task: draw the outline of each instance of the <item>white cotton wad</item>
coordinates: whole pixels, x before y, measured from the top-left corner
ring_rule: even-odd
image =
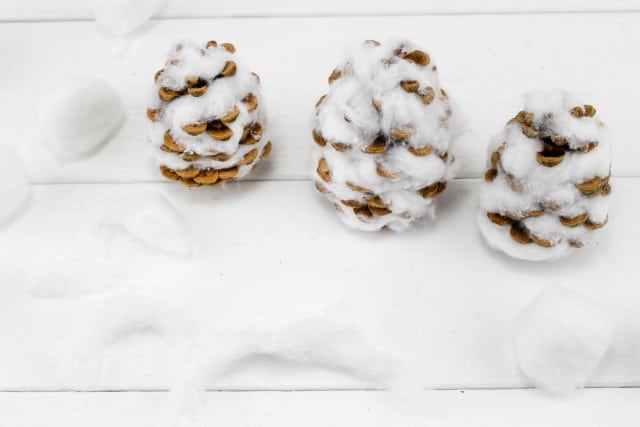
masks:
[[[584,247],[593,241],[596,231],[607,223],[610,200],[610,140],[602,122],[598,118],[595,108],[562,91],[530,93],[526,96],[524,110],[519,112],[492,141],[489,147],[488,161],[480,196],[478,219],[479,228],[490,246],[516,258],[533,261],[552,260],[568,255],[576,248]]]
[[[151,19],[163,6],[166,0],[91,0],[91,7],[94,18],[99,26],[113,36],[122,37],[127,35],[135,31],[140,28]]]
[[[322,315],[295,321],[278,330],[269,332],[254,330],[249,334],[235,333],[230,341],[218,342],[198,362],[187,368],[185,377],[174,390],[173,407],[167,417],[171,425],[204,425],[205,420],[203,391],[217,383],[234,368],[239,367],[238,362],[249,359],[253,356],[269,356],[281,361],[321,368],[342,373],[360,381],[365,381],[376,387],[388,388],[397,398],[408,399],[420,394],[422,390],[420,380],[413,375],[403,362],[394,356],[371,345],[355,326],[341,319],[335,319]]]
[[[0,145],[0,225],[1,225],[17,215],[25,204],[28,198],[30,190],[29,181],[25,167],[17,153],[8,146]]]
[[[155,90],[146,115],[151,122],[149,140],[154,149],[156,160],[164,177],[191,187],[203,185],[217,185],[229,180],[241,179],[253,171],[259,161],[271,152],[271,143],[268,139],[266,110],[264,106],[259,77],[240,62],[235,55],[235,48],[232,44],[209,41],[202,47],[188,40],[176,44],[171,48],[164,67],[155,74]]]
[[[382,43],[370,40],[349,49],[345,57],[329,77],[330,89],[317,103],[312,122],[312,135],[316,145],[312,155],[313,173],[317,190],[325,195],[334,205],[339,216],[348,227],[369,231],[384,229],[403,230],[419,218],[431,219],[435,218],[435,196],[445,191],[448,167],[454,158],[448,154],[452,137],[451,110],[447,93],[441,88],[436,67],[428,54],[408,41],[398,41]]]
[[[103,80],[92,77],[78,77],[61,81],[53,87],[41,105],[40,112],[40,127],[44,144],[60,159],[76,159],[91,154],[110,139],[119,129],[123,122],[125,117],[122,101],[117,91]]]
[[[604,356],[612,341],[613,325],[609,317],[598,305],[575,291],[556,286],[550,286],[540,293],[523,313],[519,321],[515,339],[517,357],[521,370],[533,382],[535,386],[554,394],[568,394],[576,389],[584,386]]]
[[[120,232],[132,240],[147,249],[185,257],[192,253],[194,244],[192,232],[184,215],[168,200],[161,193],[146,193],[143,197],[128,198],[118,205],[117,209],[108,221],[108,225],[113,231]]]

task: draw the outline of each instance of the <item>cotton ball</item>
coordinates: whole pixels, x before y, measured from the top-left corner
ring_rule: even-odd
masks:
[[[147,193],[125,200],[119,204],[117,210],[111,219],[110,225],[130,239],[151,250],[185,257],[193,253],[193,236],[186,217],[168,200],[162,195],[158,193]]]
[[[27,199],[30,192],[30,188],[29,181],[25,167],[17,153],[8,146],[0,145],[0,225],[19,213],[21,208],[25,205]]]
[[[254,170],[260,160],[270,154],[272,146],[268,136],[267,115],[261,92],[259,77],[245,66],[235,54],[236,48],[230,43],[208,42],[201,46],[189,41],[184,41],[176,44],[171,48],[164,67],[155,74],[156,92],[146,113],[151,122],[149,137],[160,171],[164,177],[190,187],[218,185],[227,181],[243,178]]]
[[[611,189],[610,182],[610,144],[609,137],[593,106],[585,104],[566,92],[532,92],[525,97],[525,108],[506,124],[490,145],[484,184],[481,189],[478,223],[481,231],[489,245],[513,257],[533,261],[552,260],[568,255],[576,248],[584,247],[592,242],[597,231],[607,223]]]
[[[577,292],[560,287],[550,286],[538,295],[522,315],[518,325],[515,339],[518,362],[523,372],[538,387],[555,394],[566,394],[585,385],[587,381],[604,356],[612,340],[613,328],[612,322],[604,311],[597,305]]]
[[[115,36],[121,37],[131,33],[143,26],[156,13],[161,9],[166,0],[92,0],[91,4],[93,15],[97,23],[109,33]]]
[[[49,95],[42,103],[40,113],[43,137],[47,145],[59,158],[73,159],[90,154],[107,141],[117,132],[124,120],[125,116],[122,101],[116,90],[107,83],[97,78],[91,77],[79,77],[62,81],[53,87]]]
[[[329,77],[330,89],[316,104],[312,135],[316,145],[311,158],[316,189],[331,201],[343,222],[350,227],[370,231],[383,229],[402,230],[418,219],[434,219],[436,196],[446,190],[447,170],[453,159],[448,153],[454,126],[450,120],[452,114],[447,93],[441,88],[436,66],[427,53],[407,41],[378,42],[369,40],[350,49],[346,56]]]

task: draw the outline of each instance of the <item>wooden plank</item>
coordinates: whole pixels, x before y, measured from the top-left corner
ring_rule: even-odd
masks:
[[[484,165],[485,148],[490,136],[521,108],[520,93],[531,89],[564,88],[578,93],[596,106],[614,135],[615,142],[613,172],[622,176],[640,175],[640,145],[636,143],[635,112],[631,107],[640,96],[640,87],[632,83],[640,72],[640,55],[634,43],[640,38],[640,14],[517,15],[343,18],[170,20],[154,22],[147,31],[135,38],[123,53],[115,54],[115,48],[90,22],[0,25],[0,47],[5,63],[0,88],[5,99],[12,101],[0,104],[0,124],[3,130],[2,141],[13,143],[25,153],[34,183],[160,181],[145,144],[144,108],[154,72],[162,65],[166,51],[176,37],[188,36],[196,40],[216,39],[235,42],[238,52],[261,77],[274,114],[272,158],[255,172],[254,179],[303,179],[309,175],[308,157],[312,144],[309,132],[309,122],[314,103],[327,89],[326,78],[339,58],[345,41],[375,37],[383,39],[396,35],[400,29],[409,38],[426,45],[437,61],[443,85],[454,98],[467,119],[469,131],[460,142],[457,155],[460,177],[479,177]],[[60,76],[88,74],[104,78],[120,91],[128,110],[128,121],[116,138],[94,157],[79,163],[58,163],[42,145],[34,117],[39,99]],[[617,49],[610,49],[613,39]]]
[[[465,427],[471,425],[481,427],[538,427],[542,425],[553,427],[596,427],[614,424],[618,427],[637,427],[637,402],[640,397],[639,389],[591,389],[572,399],[550,399],[533,390],[465,391],[424,391],[413,407],[399,402],[387,393],[375,392],[316,392],[294,393],[263,392],[237,393],[208,393],[205,397],[205,405],[200,417],[182,425],[231,425],[241,427],[261,426],[266,427],[303,425],[310,427],[365,427],[379,427],[392,425]],[[171,396],[166,393],[1,393],[0,398],[0,424],[15,427],[85,427],[88,423],[96,427],[137,427],[141,425],[173,425],[174,418],[170,416]]]
[[[168,0],[165,7],[155,15],[159,18],[251,17],[297,16],[374,15],[421,14],[458,14],[554,12],[590,12],[638,10],[638,4],[633,0],[612,0],[608,2],[569,0],[541,0],[534,2],[515,2],[507,0],[496,0],[477,2],[470,0],[432,0],[428,1],[416,0],[401,0],[394,2],[374,3],[361,0],[353,0],[348,2],[336,0],[311,0],[301,3],[294,0],[245,0],[241,1],[223,0],[212,2],[204,0]],[[79,0],[69,0],[53,4],[45,0],[29,0],[18,4],[7,2],[0,5],[0,19],[15,21],[79,19],[92,19],[90,2]]]
[[[474,226],[478,181],[455,181],[442,197],[438,220],[432,225],[418,225],[411,232],[371,234],[346,230],[334,216],[333,208],[315,193],[310,182],[266,182],[231,184],[224,188],[188,190],[172,184],[37,185],[25,214],[3,229],[0,241],[0,336],[4,337],[0,360],[0,389],[163,389],[191,375],[198,361],[215,365],[216,351],[232,352],[269,334],[278,334],[288,325],[312,316],[361,332],[364,348],[378,348],[425,387],[521,387],[529,384],[518,371],[512,348],[512,328],[519,313],[543,287],[554,282],[575,289],[601,303],[617,322],[617,335],[611,351],[592,380],[593,385],[640,385],[637,357],[638,303],[640,290],[634,278],[640,273],[634,246],[640,238],[636,217],[640,195],[640,178],[614,179],[615,205],[598,244],[555,263],[537,264],[513,261],[488,249]],[[212,388],[335,388],[373,386],[377,384],[352,369],[331,369],[252,354],[229,367],[227,375],[210,377]],[[129,197],[144,205],[149,194],[164,193],[184,214],[195,235],[195,253],[189,258],[150,252],[118,232],[117,215],[123,216]],[[165,213],[158,209],[159,222]]]

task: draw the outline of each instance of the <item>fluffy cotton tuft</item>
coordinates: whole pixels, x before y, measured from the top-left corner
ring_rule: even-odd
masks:
[[[119,231],[129,238],[147,248],[166,253],[185,257],[191,254],[193,250],[193,235],[185,217],[172,203],[159,193],[147,193],[142,197],[130,198],[117,208],[117,212],[108,222],[108,226],[112,227],[114,231]]]
[[[270,331],[252,330],[250,334],[235,333],[227,340],[213,342],[210,353],[204,355],[199,362],[187,368],[186,375],[174,389],[173,400],[170,417],[175,420],[171,425],[200,425],[199,421],[204,420],[202,393],[212,382],[216,382],[229,373],[229,368],[239,362],[253,356],[269,356],[281,361],[298,363],[334,371],[368,382],[372,385],[387,388],[397,397],[404,399],[411,399],[423,392],[420,382],[403,361],[390,354],[371,345],[361,331],[345,319],[332,318],[327,312],[319,316],[315,316],[293,322],[278,330]]]
[[[0,145],[0,224],[17,215],[28,198],[30,187],[26,169],[17,153],[7,146]]]
[[[161,9],[166,0],[91,0],[91,6],[93,15],[98,25],[113,36],[122,37],[127,35],[135,31],[140,28],[151,19],[153,15]]]
[[[124,121],[125,115],[121,98],[116,90],[103,80],[88,76],[64,80],[55,85],[42,103],[40,110],[40,126],[46,146],[53,151],[56,156],[63,159],[72,159],[89,154],[110,139],[118,130]]]
[[[550,286],[537,296],[523,314],[519,322],[515,342],[518,361],[523,372],[538,387],[555,394],[567,394],[585,385],[592,373],[601,361],[612,341],[613,327],[612,322],[603,310],[597,305],[577,292],[556,286]]]
[[[260,88],[260,80],[257,74],[251,72],[234,56],[235,48],[231,43],[219,44],[212,40],[202,47],[188,41],[176,43],[170,51],[164,68],[156,73],[156,90],[146,115],[152,122],[149,139],[155,150],[156,159],[164,176],[188,186],[216,185],[229,180],[242,178],[253,170],[261,158],[267,156],[271,150],[271,144],[268,139],[266,113]]]
[[[329,78],[330,91],[318,101],[313,119],[313,138],[316,144],[313,154],[314,177],[317,189],[332,202],[344,223],[353,228],[370,231],[389,228],[400,232],[417,219],[435,217],[435,196],[445,190],[447,170],[453,156],[449,156],[449,147],[451,139],[450,108],[447,94],[440,86],[437,69],[429,55],[407,41],[381,43],[374,41],[367,41],[351,48]]]
[[[503,131],[494,138],[490,145],[484,184],[481,190],[478,224],[489,245],[513,257],[533,261],[556,259],[590,243],[595,231],[607,224],[610,199],[610,141],[601,121],[597,118],[595,108],[564,92],[537,92],[525,96],[525,109],[507,123]]]

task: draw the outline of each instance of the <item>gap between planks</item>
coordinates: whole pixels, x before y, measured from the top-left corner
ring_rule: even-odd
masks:
[[[316,392],[320,393],[329,392],[389,392],[388,388],[362,387],[312,387],[306,388],[302,387],[288,388],[267,388],[253,387],[251,388],[206,388],[204,391],[208,393],[262,393],[266,392],[283,393],[312,393]],[[15,393],[126,393],[169,393],[173,390],[160,388],[157,389],[131,388],[125,389],[14,389],[0,390],[0,394]],[[435,387],[423,388],[420,390],[424,392],[435,391],[494,391],[498,392],[503,391],[534,390],[537,387],[529,386],[510,386],[492,387],[482,386],[478,387],[474,386],[468,387]],[[591,385],[582,388],[581,390],[599,390],[640,389],[640,385]]]
[[[319,18],[353,18],[376,17],[409,17],[450,16],[510,16],[533,15],[578,15],[601,14],[635,14],[640,13],[640,8],[632,8],[628,9],[615,9],[601,10],[597,9],[577,10],[566,9],[556,10],[533,10],[511,11],[484,10],[470,11],[433,11],[416,13],[408,11],[390,13],[378,12],[355,12],[351,11],[331,13],[326,12],[313,14],[297,13],[285,13],[274,15],[242,13],[228,14],[203,14],[195,16],[170,15],[150,18],[150,21],[168,21],[214,19],[282,19],[297,18],[301,19],[308,18],[312,19]],[[0,18],[0,24],[62,23],[85,22],[95,21],[92,17],[43,17],[30,19]]]
[[[29,184],[34,187],[61,186],[88,185],[108,186],[111,185],[169,185],[167,184],[179,185],[174,182],[166,180],[150,180],[146,181],[80,181],[76,182],[72,181],[58,181],[46,182],[34,181]],[[283,182],[284,183],[302,183],[306,182],[311,183],[315,181],[310,178],[250,178],[239,181],[233,181],[227,184],[236,185],[241,185],[245,183]],[[456,178],[450,179],[449,182],[480,182],[483,178],[467,177]],[[640,178],[640,175],[612,175],[612,179],[635,179]]]

